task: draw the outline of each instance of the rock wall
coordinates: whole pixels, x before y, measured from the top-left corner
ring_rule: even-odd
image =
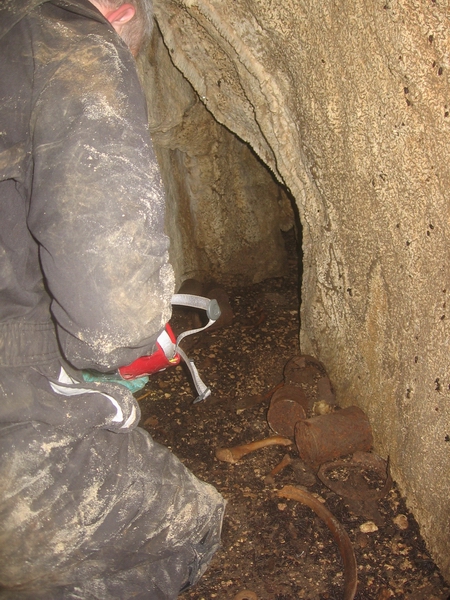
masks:
[[[190,84],[171,61],[158,29],[156,29],[147,58],[141,65],[148,96],[151,130],[166,189],[168,206],[166,227],[171,240],[171,259],[178,283],[188,278],[203,280],[215,280],[223,284],[228,280],[238,283],[256,283],[268,277],[279,276],[286,267],[286,256],[281,231],[293,226],[292,207],[285,192],[249,146],[215,120],[202,103]]]
[[[324,362],[336,386],[340,405],[358,404],[370,417],[379,454],[390,457],[392,473],[420,524],[423,535],[444,576],[450,581],[449,521],[450,517],[450,421],[449,316],[446,297],[450,294],[449,204],[450,164],[449,12],[447,2],[402,0],[375,1],[249,0],[157,0],[154,11],[171,58],[213,116],[251,146],[295,198],[303,228],[303,271],[300,344],[302,351],[314,354]]]

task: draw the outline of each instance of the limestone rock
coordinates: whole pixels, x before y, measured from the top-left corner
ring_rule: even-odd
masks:
[[[358,404],[371,419],[377,453],[390,457],[392,474],[409,503],[429,547],[444,576],[450,580],[450,557],[446,524],[450,519],[450,427],[450,376],[448,353],[447,297],[450,287],[449,201],[450,175],[449,27],[446,3],[405,0],[380,2],[373,0],[330,2],[254,0],[157,0],[154,11],[171,59],[195,91],[172,112],[166,93],[168,126],[161,127],[162,138],[174,127],[177,142],[168,142],[162,167],[170,187],[179,189],[180,202],[171,208],[183,232],[173,248],[176,263],[186,277],[211,268],[238,276],[235,261],[242,256],[229,240],[243,237],[254,252],[244,270],[254,268],[258,278],[273,272],[272,265],[258,266],[269,231],[257,233],[265,218],[255,214],[262,201],[243,202],[246,177],[238,168],[244,163],[239,142],[221,137],[216,121],[248,143],[295,199],[303,230],[303,270],[300,351],[319,357],[326,365],[340,405]],[[223,168],[223,161],[214,159],[219,148],[224,148],[234,174],[229,180],[222,172],[215,189],[198,174]],[[204,105],[214,118],[199,138],[196,151],[190,152],[185,144],[187,130],[195,132]],[[226,226],[227,215],[242,214],[255,210],[254,227],[247,231]],[[186,173],[171,178],[172,166],[180,164]],[[260,178],[252,170],[248,181]]]

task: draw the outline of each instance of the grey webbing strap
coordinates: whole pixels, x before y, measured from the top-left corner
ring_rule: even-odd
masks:
[[[204,330],[216,321],[220,316],[221,312],[217,300],[189,294],[173,294],[171,301],[172,305],[186,306],[205,310],[209,319],[208,323],[203,327],[186,331],[180,334],[177,338],[175,351],[179,353],[182,358],[189,369],[196,389],[199,395],[193,403],[197,403],[208,397],[212,392],[202,381],[193,360],[189,359],[183,350],[179,346],[180,342],[186,337]]]
[[[220,317],[221,313],[217,300],[189,294],[174,294],[170,302],[174,305],[186,306],[203,310],[205,310],[209,319],[208,323],[204,326],[200,328],[189,330],[180,334],[177,339],[176,346],[178,347],[180,342],[186,337],[204,330],[216,321]]]
[[[216,321],[211,319],[210,319],[208,323],[203,327],[186,331],[180,334],[177,338],[176,345],[177,350],[179,346],[179,344],[184,338],[188,336],[199,332],[202,331],[207,328],[213,323]]]
[[[204,383],[201,379],[198,372],[193,360],[189,359],[185,353],[182,349],[178,347],[177,350],[187,366],[190,372],[196,389],[199,396],[194,400],[194,404],[199,402],[205,399],[211,394],[211,390]]]
[[[208,318],[214,321],[220,317],[221,312],[217,300],[195,295],[187,294],[174,294],[170,302],[175,305],[188,306],[188,307],[201,309],[206,311]]]

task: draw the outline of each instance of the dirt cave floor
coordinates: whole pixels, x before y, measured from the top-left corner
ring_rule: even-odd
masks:
[[[377,524],[373,527],[373,514],[355,507],[323,484],[299,459],[295,445],[266,447],[245,456],[235,464],[220,461],[214,456],[217,448],[234,446],[273,435],[266,419],[271,392],[283,379],[283,370],[286,363],[300,353],[298,347],[298,304],[297,259],[291,248],[288,275],[243,288],[225,287],[234,316],[231,325],[203,332],[185,340],[182,345],[196,365],[203,380],[211,387],[212,395],[204,401],[193,405],[196,394],[190,383],[189,375],[181,365],[152,376],[146,387],[136,394],[142,411],[141,425],[159,442],[169,448],[199,478],[214,485],[228,501],[222,536],[222,544],[206,572],[197,584],[182,595],[183,600],[234,600],[238,593],[249,590],[237,597],[243,600],[326,600],[343,598],[344,569],[340,554],[328,527],[311,509],[294,500],[280,499],[275,492],[285,485],[300,486],[316,496],[340,522],[348,533],[356,557],[358,580],[356,600],[449,600],[450,588],[442,579],[421,538],[417,524],[407,508],[394,483],[385,496],[377,502]],[[287,453],[294,461],[276,475],[267,479],[268,475]],[[174,329],[190,327],[185,312],[174,316]],[[296,244],[287,236],[287,245]]]

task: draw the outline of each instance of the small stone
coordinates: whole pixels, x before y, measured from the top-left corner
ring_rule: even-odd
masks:
[[[368,521],[362,524],[361,524],[359,528],[362,533],[371,533],[377,531],[378,531],[378,526],[372,521]]]
[[[333,406],[326,401],[324,400],[320,400],[316,402],[315,402],[313,406],[313,411],[314,415],[323,415],[331,413],[334,409]]]
[[[408,519],[406,515],[402,514],[398,514],[393,520],[399,529],[404,530],[408,529],[409,525]]]
[[[287,504],[283,503],[278,503],[278,505],[277,506],[280,511],[284,511],[287,507]]]

